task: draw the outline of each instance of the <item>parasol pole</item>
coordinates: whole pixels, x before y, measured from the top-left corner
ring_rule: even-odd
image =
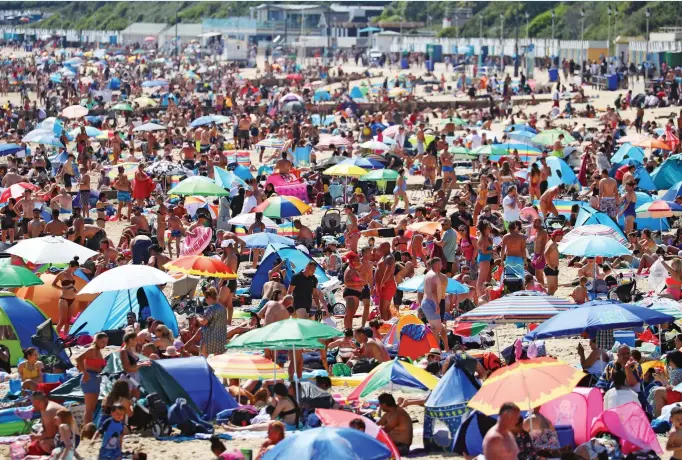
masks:
[[[273,363],[274,361],[273,371],[274,375],[273,376],[274,383],[276,383],[277,377],[277,349],[275,349],[274,352],[274,356]]]
[[[297,402],[298,405],[300,403],[299,398],[298,377],[297,372],[296,353],[296,349],[294,344],[292,347],[293,353],[294,372],[293,381],[295,386],[295,390]]]

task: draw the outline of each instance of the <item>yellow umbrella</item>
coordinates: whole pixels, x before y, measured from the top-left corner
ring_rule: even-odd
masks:
[[[359,177],[364,175],[368,173],[368,171],[360,167],[354,165],[348,164],[337,164],[323,171],[323,174],[327,175],[336,176],[348,176]]]
[[[431,134],[426,134],[424,135],[425,143],[425,147],[428,147],[430,144],[435,138],[435,136]],[[408,138],[408,140],[412,145],[416,147],[417,143],[417,139],[416,135],[413,135]]]
[[[409,90],[408,92],[405,88],[397,87],[395,87],[390,90],[389,91],[389,96],[394,97],[398,97],[403,96],[409,94]]]
[[[95,137],[95,139],[100,140],[109,140],[110,136],[110,134],[113,132],[110,130],[105,130],[103,131]]]
[[[154,107],[158,105],[158,102],[151,98],[149,97],[144,96],[134,99],[135,104],[136,103],[141,107]]]

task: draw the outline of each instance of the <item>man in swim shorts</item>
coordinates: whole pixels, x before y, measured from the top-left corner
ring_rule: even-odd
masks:
[[[563,232],[560,230],[556,230],[550,235],[550,239],[547,243],[544,250],[544,256],[546,265],[544,268],[544,272],[547,282],[547,290],[549,295],[553,295],[558,288],[559,264],[559,258],[558,243],[563,237]]]
[[[125,203],[127,206],[127,218],[130,219],[132,212],[131,185],[129,180],[124,173],[125,169],[121,166],[118,166],[118,175],[114,182],[113,187],[117,192],[118,207],[117,208],[117,216],[120,221],[122,218],[122,209]]]
[[[613,178],[609,177],[608,170],[604,169],[601,172],[601,179],[599,183],[599,210],[609,215],[612,219],[617,220],[617,216],[619,208],[619,201],[618,182]]]
[[[424,296],[420,307],[429,324],[430,327],[437,341],[441,339],[442,322],[439,309],[439,305],[441,297],[442,285],[440,277],[440,273],[442,268],[442,261],[437,257],[430,260],[430,269],[426,274],[424,281]]]

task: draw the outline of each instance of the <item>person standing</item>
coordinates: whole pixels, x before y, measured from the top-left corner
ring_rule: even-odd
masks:
[[[202,333],[201,352],[204,357],[211,355],[218,355],[224,353],[227,342],[227,311],[222,305],[218,303],[218,294],[215,288],[209,287],[204,292],[205,301],[208,306],[205,310],[203,315],[198,319],[202,327]]]
[[[534,235],[534,243],[533,241],[534,249],[531,261],[531,263],[534,269],[537,280],[544,288],[545,287],[544,270],[546,263],[544,253],[549,236],[542,223],[542,218],[536,217],[533,221],[532,228]]]
[[[315,274],[317,263],[311,259],[302,271],[293,276],[287,293],[293,295],[294,303],[294,317],[301,319],[309,319],[312,307],[313,299],[317,305],[322,305],[322,301],[319,297],[318,280]]]
[[[445,263],[443,267],[443,273],[447,274],[449,278],[459,271],[456,264],[458,245],[457,241],[458,239],[456,231],[452,227],[451,219],[444,218],[440,220],[443,231],[441,238],[441,241],[436,243],[442,247],[442,251],[445,259]]]
[[[618,183],[614,178],[609,177],[608,170],[604,169],[601,172],[601,179],[599,183],[599,210],[609,215],[612,219],[616,220],[617,218],[619,204]]]
[[[430,260],[430,269],[426,274],[424,281],[424,296],[420,307],[429,324],[431,330],[437,341],[441,339],[442,322],[439,309],[440,301],[444,296],[444,290],[439,276],[442,268],[442,261],[437,257]]]
[[[546,287],[549,295],[554,295],[554,294],[558,288],[559,264],[559,259],[558,242],[560,242],[563,237],[563,232],[559,229],[552,232],[548,241],[545,246],[544,251],[545,266],[543,270],[544,275],[546,278]]]
[[[89,348],[77,358],[76,363],[78,370],[82,373],[80,381],[81,389],[84,395],[85,407],[85,413],[83,419],[83,424],[91,423],[99,400],[101,380],[100,374],[107,363],[102,354],[102,350],[108,345],[108,336],[105,332],[100,332],[95,335],[94,340]]]

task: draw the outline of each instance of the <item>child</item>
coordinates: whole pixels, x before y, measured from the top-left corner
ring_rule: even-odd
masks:
[[[588,280],[587,276],[582,276],[579,281],[579,284],[573,291],[570,295],[574,300],[576,304],[582,304],[588,301],[588,291],[586,287]]]
[[[670,460],[678,460],[682,459],[682,407],[675,407],[671,412],[670,421],[675,430],[670,435],[666,445],[666,451],[673,451],[673,455]]]
[[[102,436],[102,445],[100,449],[99,460],[122,460],[122,451],[123,431],[125,426],[124,421],[126,410],[122,404],[115,404],[112,408],[111,417],[103,422],[97,432],[94,439]]]

